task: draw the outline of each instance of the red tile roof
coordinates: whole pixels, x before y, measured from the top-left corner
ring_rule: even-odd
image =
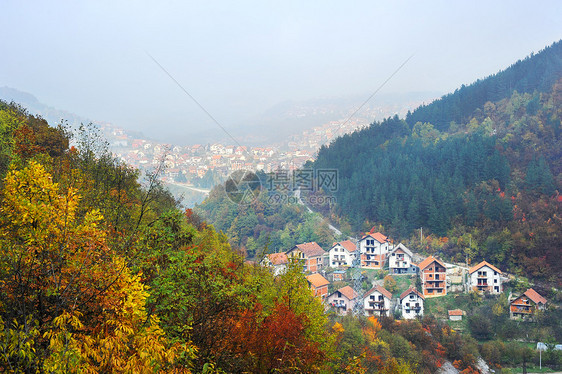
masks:
[[[418,291],[415,288],[411,287],[409,289],[404,292],[400,295],[400,300],[401,300],[405,297],[411,293],[413,293],[417,295],[423,299],[425,299],[423,295]]]
[[[346,286],[339,289],[338,290],[341,294],[345,296],[347,299],[352,300],[358,297],[358,295],[353,288],[349,286]]]
[[[321,275],[317,273],[307,276],[306,278],[310,284],[316,288],[321,288],[319,287],[325,286],[329,284],[329,281],[326,279]]]
[[[485,266],[487,266],[500,274],[502,274],[502,273],[499,269],[485,261],[483,261],[478,264],[471,268],[470,267],[469,274],[475,273],[474,272]]]
[[[546,304],[547,300],[542,296],[535,291],[534,289],[530,288],[523,294],[525,295],[531,299],[535,304],[542,303],[542,304]]]
[[[374,233],[370,232],[365,234],[362,239],[367,237],[370,236],[377,241],[382,244],[388,241],[388,239],[386,236],[379,232]]]
[[[280,252],[282,253],[277,253],[269,254],[267,255],[269,259],[273,265],[283,265],[288,263],[288,258],[285,252]]]
[[[420,270],[421,271],[422,271],[428,266],[435,261],[445,268],[446,268],[445,264],[439,260],[432,256],[429,256],[421,262],[418,266]]]
[[[449,316],[461,316],[463,315],[463,311],[459,309],[454,309],[456,310],[449,310],[448,313]]]
[[[333,247],[334,246],[338,244],[339,244],[343,247],[349,252],[355,252],[357,249],[356,245],[351,241],[349,240],[344,240],[346,241],[338,242],[334,243]]]
[[[326,252],[315,242],[308,242],[310,243],[297,244],[295,247],[297,248],[308,257],[317,257],[322,255]]]
[[[376,285],[363,296],[366,297],[376,291],[382,294],[389,299],[392,299],[392,294],[387,290],[383,287],[379,285]]]

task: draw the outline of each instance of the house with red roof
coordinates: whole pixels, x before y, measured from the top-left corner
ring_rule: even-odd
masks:
[[[271,268],[274,276],[277,276],[285,272],[286,268],[288,264],[288,258],[285,252],[281,252],[279,253],[274,253],[266,255],[262,261],[262,266]]]
[[[537,293],[534,289],[530,288],[521,295],[510,302],[510,319],[531,319],[536,315],[539,310],[544,310],[546,305],[547,301],[544,297]]]
[[[315,273],[321,270],[323,266],[323,258],[325,251],[315,242],[306,243],[298,244],[285,253],[290,258],[297,259],[303,263],[303,272],[310,272]]]
[[[444,296],[447,294],[447,284],[446,267],[444,263],[438,259],[432,256],[429,256],[418,265],[422,284],[422,292],[425,298]]]
[[[389,272],[392,274],[417,274],[418,267],[412,260],[413,254],[407,247],[400,243],[390,252],[388,256],[389,266]]]
[[[386,236],[379,232],[372,232],[373,230],[370,232],[365,234],[359,242],[359,248],[361,259],[361,265],[363,268],[378,269],[382,269],[386,260],[387,255],[390,249],[391,249],[389,240]]]
[[[380,285],[376,285],[363,296],[363,305],[365,313],[365,316],[390,316],[390,311],[392,295],[390,292]]]
[[[335,309],[336,313],[340,315],[344,315],[353,310],[356,304],[359,300],[359,296],[352,287],[346,286],[339,289],[328,296],[326,300],[328,305]]]
[[[346,266],[348,267],[352,266],[353,262],[358,256],[358,252],[355,243],[349,240],[334,243],[332,247],[329,251],[329,266],[334,268]]]
[[[418,291],[415,288],[411,287],[400,295],[400,306],[403,319],[412,319],[423,316],[424,308],[424,303],[425,297]]]
[[[464,311],[459,309],[456,309],[452,310],[448,310],[448,312],[449,320],[454,321],[461,321],[463,317],[464,313]]]
[[[485,261],[483,261],[469,269],[469,282],[470,288],[478,292],[488,292],[494,294],[500,294],[503,290],[501,279],[502,272],[499,269]]]
[[[315,297],[319,297],[323,301],[327,297],[329,281],[321,275],[316,273],[306,276],[307,281],[312,292]]]

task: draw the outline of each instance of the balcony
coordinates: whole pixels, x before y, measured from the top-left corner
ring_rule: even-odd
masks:
[[[445,287],[444,285],[434,284],[436,285],[427,284],[429,285],[425,285],[424,288],[429,290],[430,289],[444,289]]]
[[[369,303],[369,309],[374,310],[381,311],[385,311],[389,309],[387,308],[385,308],[384,303]]]

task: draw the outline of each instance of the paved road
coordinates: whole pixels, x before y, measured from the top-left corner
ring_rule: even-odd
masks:
[[[304,206],[310,213],[314,213],[314,212],[309,206],[304,203],[300,196],[302,194],[301,193],[300,189],[296,189],[298,190],[295,190],[294,195],[297,199],[298,203]],[[333,231],[336,236],[341,236],[342,232],[334,226],[332,224],[328,223],[328,225],[331,231]]]
[[[211,190],[194,187],[190,185],[175,182],[171,182],[167,181],[166,183],[180,187],[188,189],[208,195],[210,191]]]

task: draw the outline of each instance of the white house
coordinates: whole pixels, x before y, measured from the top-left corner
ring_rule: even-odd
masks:
[[[359,299],[358,295],[351,286],[346,286],[339,289],[331,294],[327,298],[327,304],[331,306],[335,309],[337,314],[344,315],[349,311],[352,311],[356,303]]]
[[[390,316],[390,310],[392,295],[388,290],[379,285],[376,285],[364,295],[363,299],[365,315],[368,316]]]
[[[462,320],[464,313],[463,311],[459,309],[454,309],[456,310],[448,310],[449,320],[454,321],[462,321]]]
[[[500,294],[503,290],[501,280],[501,275],[502,273],[499,269],[483,260],[477,265],[473,267],[469,270],[469,278],[470,288],[479,292],[488,292],[494,294]]]
[[[387,255],[390,249],[390,244],[387,237],[379,232],[374,233],[371,231],[363,236],[359,242],[359,249],[361,257],[361,266],[364,268],[382,269],[386,260]]]
[[[274,276],[280,275],[285,272],[288,262],[288,258],[285,252],[281,252],[266,255],[262,261],[262,265],[271,268]]]
[[[345,240],[345,241],[334,243],[332,247],[329,251],[329,262],[328,266],[335,268],[335,267],[348,266],[352,266],[353,262],[357,257],[358,253],[356,245],[350,240]]]
[[[418,268],[417,265],[412,262],[413,254],[407,247],[400,243],[390,252],[388,256],[389,264],[389,272],[392,274],[401,274],[408,273],[415,274]]]
[[[412,319],[423,316],[424,306],[424,301],[425,299],[423,295],[413,287],[410,288],[400,295],[400,305],[403,319]]]

